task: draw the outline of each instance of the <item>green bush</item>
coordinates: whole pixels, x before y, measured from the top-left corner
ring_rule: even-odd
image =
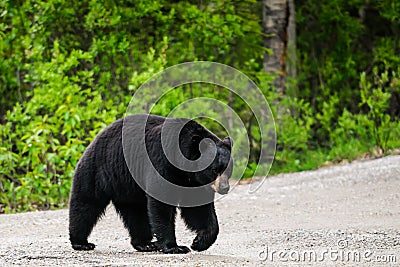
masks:
[[[263,71],[263,57],[268,48],[263,47],[262,1],[251,0],[186,1],[78,1],[52,0],[46,1],[26,0],[18,1],[0,0],[0,160],[0,213],[66,207],[73,170],[85,148],[97,133],[108,124],[123,115],[132,95],[143,82],[168,66],[192,60],[210,60],[230,65],[242,71],[255,81],[269,101],[277,123],[278,136],[276,157],[271,172],[276,173],[314,169],[326,163],[357,159],[364,156],[381,156],[400,146],[400,72],[399,67],[400,5],[395,1],[346,1],[342,0],[296,1],[297,53],[297,75],[284,95],[278,95],[273,87],[273,75]],[[245,178],[253,175],[260,150],[260,133],[251,111],[241,99],[228,93],[226,89],[214,86],[197,84],[192,86],[182,86],[166,95],[151,112],[165,116],[183,101],[195,97],[209,97],[218,99],[232,107],[243,121],[248,132],[251,150],[249,162],[243,176],[234,172],[235,178]],[[210,120],[202,123],[222,137],[227,133],[216,123]],[[245,144],[244,140],[235,140],[235,145]],[[240,158],[235,162],[244,163],[248,159]],[[241,133],[246,129],[232,129]]]

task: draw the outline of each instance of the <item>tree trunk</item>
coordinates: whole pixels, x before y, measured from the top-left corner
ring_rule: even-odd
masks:
[[[289,94],[289,88],[292,96],[297,96],[297,94],[295,91],[297,87],[296,82],[297,77],[296,58],[296,20],[295,5],[294,0],[288,0],[289,9],[289,19],[287,33],[288,31],[287,50],[287,58],[286,62],[287,66],[286,87]]]
[[[264,46],[271,50],[264,55],[264,71],[275,74],[276,76],[274,83],[275,89],[282,97],[285,93],[285,91],[287,76],[292,77],[296,77],[295,60],[295,19],[294,0],[264,0],[263,7],[263,23],[265,36],[264,39]]]

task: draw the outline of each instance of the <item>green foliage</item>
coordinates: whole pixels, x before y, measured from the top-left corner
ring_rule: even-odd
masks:
[[[399,74],[395,72],[392,72],[392,80],[390,80],[388,72],[386,71],[379,75],[377,68],[374,68],[373,74],[374,82],[373,84],[367,80],[365,72],[361,73],[360,84],[361,101],[359,105],[366,105],[369,110],[367,114],[368,118],[370,121],[368,129],[372,132],[375,143],[384,154],[387,151],[390,138],[393,131],[399,130],[393,127],[398,126],[392,122],[391,116],[387,112],[389,108],[389,101],[392,94],[400,92],[398,85]]]
[[[141,84],[158,72],[171,65],[194,60],[211,60],[235,67],[254,79],[270,103],[277,122],[278,140],[275,162],[271,171],[275,173],[313,169],[326,163],[355,159],[367,155],[380,156],[400,146],[400,78],[399,74],[400,6],[398,1],[333,0],[309,1],[296,1],[297,53],[297,79],[285,96],[278,95],[272,86],[273,76],[263,71],[263,57],[268,48],[263,48],[262,19],[262,1],[250,0],[210,1],[104,1],[26,0],[18,1],[0,0],[0,149],[0,213],[66,207],[73,170],[84,149],[98,132],[118,117],[122,117],[131,98]],[[250,158],[243,177],[250,177],[255,171],[260,149],[259,127],[246,104],[227,90],[213,85],[196,84],[181,86],[165,95],[151,111],[156,114],[166,115],[183,101],[197,97],[215,98],[232,107],[244,123],[246,129],[231,129],[240,136],[247,130],[251,149]],[[215,122],[205,119],[204,124],[222,137],[227,133]],[[235,147],[245,144],[245,140],[235,140]],[[248,159],[240,158],[234,160],[243,164]],[[194,114],[200,107],[195,105],[191,107]],[[148,103],[149,99],[141,99],[142,103]],[[242,174],[233,173],[237,179]]]
[[[7,112],[7,122],[2,128],[2,140],[6,140],[2,145],[4,161],[0,164],[1,181],[6,192],[2,196],[1,203],[5,203],[6,212],[14,210],[28,210],[40,207],[61,207],[65,204],[68,197],[68,190],[73,169],[87,142],[82,138],[89,139],[114,118],[116,114],[103,112],[101,94],[88,88],[93,85],[92,71],[78,71],[73,69],[81,63],[91,59],[90,54],[75,50],[68,54],[60,52],[58,42],[55,42],[53,50],[54,57],[48,62],[32,62],[32,72],[24,78],[35,84],[33,90],[26,95],[29,99],[24,106],[17,105],[11,110]]]
[[[213,60],[239,67],[244,66],[243,70],[254,73],[260,70],[262,64],[256,64],[262,57],[263,50],[259,17],[254,11],[257,5],[256,1],[205,1],[201,5],[185,1],[123,1],[118,3],[110,1],[18,1],[0,0],[0,95],[5,96],[0,99],[1,134],[0,155],[0,212],[10,212],[63,207],[67,202],[73,169],[85,148],[97,133],[116,118],[122,117],[132,95],[143,82],[169,65],[197,59]],[[209,86],[188,90],[174,90],[152,111],[157,114],[166,115],[182,101],[195,95],[221,98],[226,100],[226,91]],[[205,122],[208,126],[223,134],[213,122]],[[239,102],[236,108],[240,109],[243,104]]]

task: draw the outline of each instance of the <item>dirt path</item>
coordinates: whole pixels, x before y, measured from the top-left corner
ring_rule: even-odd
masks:
[[[156,253],[138,253],[131,248],[127,234],[112,208],[109,208],[106,215],[95,228],[90,240],[98,246],[92,252],[77,252],[72,250],[68,242],[67,223],[67,210],[40,212],[11,215],[0,215],[0,266],[18,265],[45,266],[65,265],[106,266],[227,266],[290,265],[341,266],[345,265],[358,266],[400,266],[400,155],[385,158],[320,169],[314,171],[274,176],[267,179],[255,193],[249,194],[249,185],[239,185],[224,198],[216,203],[221,231],[215,244],[206,252],[183,255],[163,255]],[[194,235],[187,232],[179,218],[177,230],[178,244],[189,245]]]

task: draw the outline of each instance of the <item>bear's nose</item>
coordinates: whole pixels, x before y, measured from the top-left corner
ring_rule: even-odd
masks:
[[[221,194],[227,194],[230,188],[229,184],[227,183],[220,183],[219,187],[218,188],[218,193]]]

